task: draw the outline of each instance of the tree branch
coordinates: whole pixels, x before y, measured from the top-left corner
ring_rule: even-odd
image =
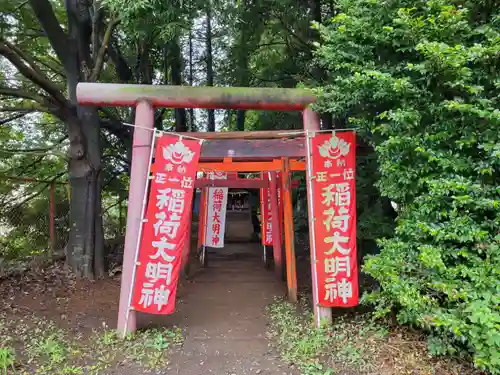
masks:
[[[115,48],[115,44],[112,36],[110,39],[110,43],[108,43],[108,55],[112,62],[115,67],[115,71],[119,79],[122,83],[126,83],[132,81],[133,77],[133,72],[117,47]]]
[[[130,144],[131,140],[131,133],[130,129],[123,125],[122,121],[115,116],[113,114],[108,108],[100,107],[99,110],[103,112],[107,119],[101,119],[101,123],[104,128],[117,137],[126,145]]]
[[[92,20],[92,33],[91,37],[92,49],[92,60],[94,63],[94,67],[97,60],[97,56],[99,52],[97,50],[97,46],[99,45],[101,29],[101,22],[103,17],[100,0],[94,0],[92,4],[89,8],[89,12]]]
[[[44,104],[44,99],[43,97],[36,94],[25,91],[21,89],[2,87],[0,87],[0,95],[3,95],[11,97],[26,99],[32,100],[40,104]]]
[[[13,50],[6,44],[2,41],[0,41],[0,55],[2,55],[6,58],[18,69],[21,74],[44,90],[54,98],[60,105],[64,106],[68,106],[69,104],[58,88],[50,81],[43,75],[38,74],[35,70],[29,66],[25,64],[24,60]]]
[[[40,105],[34,103],[30,103],[30,105],[23,106],[1,107],[0,105],[0,112],[22,112],[27,114],[35,112],[45,112],[50,113],[49,109],[45,108]]]
[[[43,188],[37,192],[34,193],[13,207],[9,208],[12,210],[16,209],[23,206],[25,204],[32,200],[43,193],[52,183],[55,183],[58,178],[64,175],[65,172],[62,172],[54,177],[53,179],[48,182],[41,182],[36,185],[45,184]],[[5,202],[4,205],[7,206],[11,203],[17,199],[17,197],[7,202]]]
[[[314,47],[303,38],[293,31],[285,21],[285,20],[278,15],[277,12],[273,12],[273,14],[281,24],[288,33],[304,46],[306,46],[308,50],[312,50]]]
[[[48,63],[36,58],[35,57],[35,61],[42,65],[46,68],[51,72],[56,75],[58,75],[64,79],[66,79],[66,73],[63,71],[59,70],[52,66]],[[60,66],[60,62],[56,62],[59,64]]]
[[[28,170],[35,165],[42,161],[47,155],[41,155],[43,156],[39,156],[33,160],[33,162],[25,166],[22,167],[24,168],[20,171],[19,175],[24,175],[26,172]],[[5,171],[0,171],[0,174],[4,174],[5,175],[15,171],[16,167],[12,167]]]
[[[295,79],[294,77],[289,75],[276,78],[266,78],[260,77],[254,74],[252,75],[255,80],[263,82],[282,82],[282,81]]]
[[[120,204],[124,199],[119,199],[118,201],[113,204],[109,206],[105,209],[103,210],[102,215],[103,215],[109,211],[111,209],[116,206]]]
[[[105,32],[101,46],[95,60],[93,70],[89,80],[94,83],[98,78],[102,70],[104,63],[104,58],[109,45],[112,33],[114,29],[120,22],[119,18],[114,18],[116,19],[111,20]]]
[[[6,40],[4,40],[5,45],[9,48],[15,53],[30,66],[33,70],[35,72],[41,76],[44,76],[44,72],[42,71],[31,57],[16,46],[10,43]]]
[[[67,139],[68,139],[68,135],[65,136],[57,140],[52,146],[36,148],[28,149],[11,149],[13,148],[5,149],[0,149],[0,152],[6,152],[13,153],[11,152],[20,153],[25,153],[42,152],[49,151],[53,149],[57,146],[59,145]]]
[[[10,122],[21,118],[27,115],[30,112],[25,112],[23,113],[19,113],[10,117],[3,119],[0,120],[0,126],[6,124]]]
[[[116,159],[116,160],[124,163],[126,167],[127,166],[130,166],[130,160],[129,160],[126,158],[119,155],[113,154],[106,154],[108,155],[103,155],[103,160],[108,158],[112,158]]]
[[[61,27],[59,22],[54,12],[49,0],[29,0],[29,3],[38,21],[45,32],[52,47],[65,68],[68,72],[72,70],[72,65],[69,44],[69,39],[67,35]]]
[[[253,51],[254,53],[258,50],[265,47],[283,46],[284,46],[288,45],[284,42],[282,41],[277,41],[275,42],[265,43],[255,46]]]

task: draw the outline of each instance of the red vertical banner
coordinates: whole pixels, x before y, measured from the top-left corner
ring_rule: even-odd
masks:
[[[313,137],[308,139],[312,168],[310,172],[313,197],[314,227],[313,240],[316,261],[317,285],[319,305],[325,307],[350,307],[358,305],[358,277],[356,247],[356,186],[355,182],[356,152],[356,140],[354,132],[342,132],[338,133],[316,133]]]
[[[262,245],[267,246],[273,246],[272,209],[270,195],[270,188],[264,188],[260,190],[261,211],[262,229]],[[269,173],[263,173],[263,179],[269,178]]]
[[[262,244],[265,246],[273,246],[273,237],[272,216],[271,195],[271,188],[264,188],[260,190],[261,211],[262,225]],[[281,177],[281,173],[277,172],[277,193],[279,213],[280,233],[280,238],[283,238],[283,207],[282,196]],[[269,173],[264,173],[263,178],[270,178]]]
[[[174,312],[177,287],[182,258],[183,248],[189,235],[188,231],[194,185],[200,153],[201,145],[199,141],[182,139],[176,136],[164,135],[157,139],[155,154],[155,161],[151,168],[152,172],[152,177],[146,216],[140,241],[136,274],[133,290],[132,306],[134,310],[154,314],[170,314]]]
[[[217,188],[209,188],[208,191],[207,218],[207,225],[204,243],[205,246],[216,248],[223,248],[224,244],[226,221],[226,215],[228,192],[228,188],[221,187]]]
[[[283,239],[283,232],[284,224],[283,226],[284,214],[284,209],[282,195],[283,194],[282,187],[282,183],[281,172],[277,172],[277,187],[278,201],[279,213],[280,233],[280,238]]]

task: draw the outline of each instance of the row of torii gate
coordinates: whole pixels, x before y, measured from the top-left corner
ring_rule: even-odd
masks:
[[[198,235],[197,240],[197,249],[200,262],[205,267],[207,262],[205,241],[208,224],[207,208],[208,202],[207,196],[208,190],[202,187],[225,187],[239,189],[269,189],[269,201],[271,210],[270,221],[273,228],[279,228],[278,233],[271,232],[276,236],[276,240],[272,239],[274,267],[275,274],[279,278],[283,278],[283,253],[281,247],[283,243],[283,205],[280,205],[278,189],[282,189],[285,183],[291,183],[290,190],[300,185],[300,180],[289,181],[281,176],[288,165],[289,172],[300,171],[305,171],[305,162],[294,159],[288,160],[286,158],[278,159],[268,162],[234,162],[231,157],[226,157],[222,162],[210,163],[199,163],[198,172],[203,172],[204,176],[209,176],[213,172],[225,172],[223,179],[211,178],[198,178],[194,186],[202,188],[200,196]],[[243,168],[245,174],[253,172],[261,172],[261,178],[239,177],[238,172]],[[266,266],[268,265],[267,246],[264,245],[263,259]],[[184,259],[184,264],[187,266],[184,271],[187,276],[189,272],[189,259]],[[262,236],[265,236],[264,222],[261,221]]]
[[[316,101],[312,91],[301,89],[264,88],[235,88],[137,85],[123,84],[80,83],[77,88],[77,98],[80,105],[105,106],[136,106],[135,121],[126,232],[117,329],[122,332],[136,330],[136,313],[131,310],[127,322],[128,299],[131,291],[136,248],[141,222],[141,208],[145,199],[145,188],[148,177],[149,158],[153,142],[153,134],[155,119],[155,107],[261,110],[282,110],[303,111],[304,131],[215,132],[189,133],[184,135],[206,140],[203,144],[198,171],[204,172],[220,171],[229,172],[270,172],[270,178],[214,180],[204,178],[196,180],[195,188],[214,187],[243,188],[267,188],[271,189],[272,223],[273,228],[280,228],[277,189],[277,172],[281,172],[283,198],[283,240],[279,230],[273,230],[273,255],[276,275],[281,279],[283,274],[282,241],[285,245],[286,280],[289,301],[297,302],[297,284],[295,259],[291,175],[292,171],[307,171],[306,163],[311,163],[306,145],[306,136],[320,130],[319,116],[308,107]],[[313,284],[313,300],[316,326],[330,323],[332,318],[331,308],[319,307],[317,291]],[[184,250],[183,263],[187,267],[189,260],[190,244],[188,239]],[[309,204],[309,228],[313,226],[313,215]],[[308,185],[308,203],[314,199]],[[316,277],[315,267],[311,267],[313,281]],[[315,262],[313,253],[310,261]]]

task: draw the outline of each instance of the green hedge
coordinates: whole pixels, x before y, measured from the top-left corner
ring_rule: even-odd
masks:
[[[379,241],[381,254],[367,257],[364,270],[379,282],[380,289],[366,296],[366,300],[376,305],[379,316],[394,310],[400,323],[414,325],[429,331],[429,345],[435,353],[469,352],[476,366],[500,374],[500,70],[500,4],[496,1],[463,1],[343,0],[338,3],[338,13],[330,24],[319,26],[324,40],[317,53],[318,60],[329,73],[328,85],[321,90],[319,109],[330,112],[347,126],[358,128],[361,136],[375,147],[380,175],[377,184],[380,192],[398,205],[397,225],[393,236]]]

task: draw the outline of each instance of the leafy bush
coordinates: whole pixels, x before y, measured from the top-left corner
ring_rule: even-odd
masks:
[[[376,148],[380,172],[378,187],[382,194],[398,204],[398,218],[394,236],[380,241],[381,253],[367,258],[364,270],[378,280],[381,288],[367,296],[367,301],[376,304],[379,316],[395,310],[399,322],[418,326],[430,331],[430,347],[436,354],[466,349],[477,367],[500,374],[500,99],[500,4],[496,1],[474,1],[344,0],[339,3],[338,12],[330,24],[321,27],[324,43],[318,50],[318,59],[329,73],[329,84],[322,89],[320,108],[341,119],[348,115],[347,126],[358,128],[361,135]]]

